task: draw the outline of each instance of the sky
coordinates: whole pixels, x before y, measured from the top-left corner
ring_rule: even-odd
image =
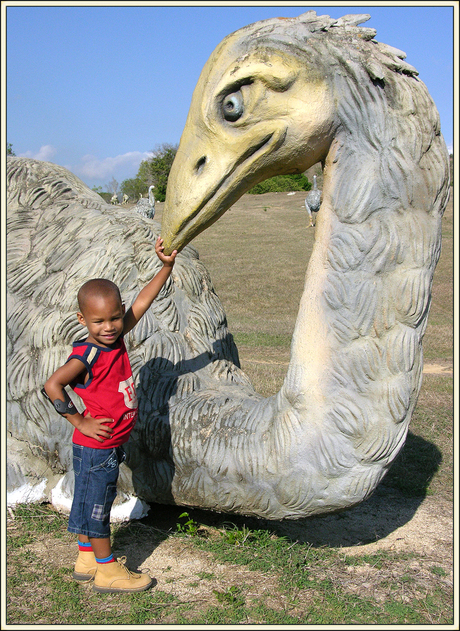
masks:
[[[377,29],[376,40],[400,49],[407,54],[406,61],[418,70],[420,79],[425,83],[440,113],[441,127],[449,152],[453,152],[454,126],[454,27],[458,19],[458,2],[389,2],[345,4],[341,2],[320,4],[255,2],[196,3],[190,2],[82,3],[68,2],[52,3],[2,1],[2,83],[3,137],[11,144],[15,154],[53,162],[69,169],[89,186],[108,190],[107,183],[137,176],[139,164],[164,144],[178,144],[184,127],[193,91],[203,66],[214,49],[226,35],[253,22],[274,17],[294,17],[311,10],[337,18],[350,13],[372,15],[363,26]]]

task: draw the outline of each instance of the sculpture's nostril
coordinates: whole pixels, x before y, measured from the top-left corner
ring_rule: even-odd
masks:
[[[207,160],[206,156],[202,156],[197,162],[195,168],[196,173],[199,174],[201,173]]]

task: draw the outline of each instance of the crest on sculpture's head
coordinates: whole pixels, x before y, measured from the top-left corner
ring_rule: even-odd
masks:
[[[314,49],[317,54],[319,47],[326,46],[331,54],[338,45],[340,49],[335,52],[343,63],[346,59],[349,63],[358,59],[365,68],[371,78],[375,80],[384,80],[385,68],[413,76],[418,75],[418,71],[411,65],[404,61],[406,53],[391,46],[378,42],[374,39],[377,33],[375,29],[359,26],[371,18],[370,14],[348,14],[336,20],[327,15],[319,16],[312,10],[294,18],[273,18],[261,21],[242,28],[224,39],[221,46],[235,35],[245,35],[245,41],[248,48],[264,48],[274,44],[278,47],[284,47],[293,53],[304,57]],[[342,55],[345,48],[348,56]],[[321,56],[314,55],[320,62]],[[240,39],[239,45],[243,45]]]

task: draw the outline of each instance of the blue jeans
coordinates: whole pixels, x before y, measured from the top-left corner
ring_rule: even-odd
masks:
[[[69,520],[68,531],[77,534],[81,534],[91,537],[106,538],[110,536],[110,512],[117,493],[117,482],[119,474],[119,465],[125,458],[125,453],[121,447],[105,449],[96,449],[73,444],[73,463],[75,483],[74,494]]]

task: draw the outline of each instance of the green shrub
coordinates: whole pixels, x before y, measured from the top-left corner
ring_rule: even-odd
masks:
[[[281,175],[270,178],[256,185],[247,192],[251,194],[260,194],[272,192],[284,192],[299,191],[303,190],[306,191],[311,190],[312,184],[304,174],[291,174],[289,175]]]
[[[100,192],[99,195],[103,198],[105,202],[110,203],[111,203],[111,201],[113,194],[108,192]]]

